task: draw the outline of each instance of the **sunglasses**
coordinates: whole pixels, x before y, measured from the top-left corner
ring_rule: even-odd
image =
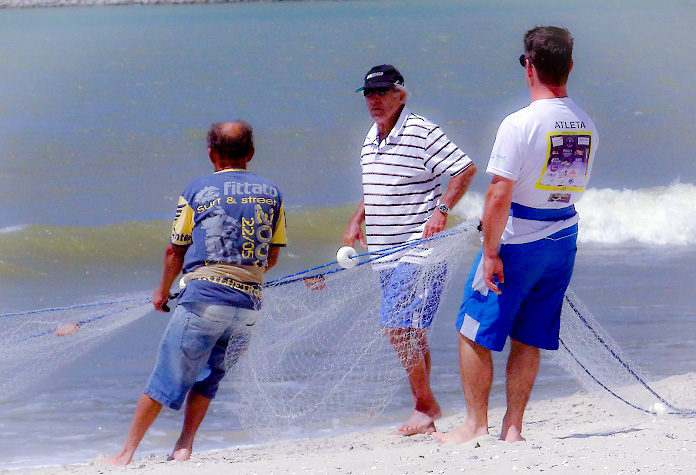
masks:
[[[384,96],[388,94],[392,89],[391,87],[380,87],[376,88],[364,89],[363,90],[364,97],[367,97],[373,94],[377,94],[379,96]]]
[[[519,58],[520,65],[523,67],[525,67],[525,60],[528,58],[524,55],[526,54],[521,54]]]

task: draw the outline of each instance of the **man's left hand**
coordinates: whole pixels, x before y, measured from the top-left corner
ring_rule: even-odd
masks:
[[[423,237],[428,238],[439,232],[443,231],[445,229],[447,220],[447,215],[442,213],[438,210],[435,210],[432,216],[428,220],[425,227]]]

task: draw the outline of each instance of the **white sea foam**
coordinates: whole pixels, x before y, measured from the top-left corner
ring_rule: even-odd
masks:
[[[588,189],[576,207],[581,216],[579,242],[614,244],[633,242],[658,245],[683,245],[696,244],[696,188],[693,184],[676,182],[668,186],[632,190],[598,189],[592,188]],[[454,211],[465,220],[474,219],[482,215],[484,195],[480,193],[467,193]]]
[[[693,184],[677,182],[665,187],[648,188],[635,190],[589,189],[577,205],[577,209],[581,216],[581,231],[578,238],[582,242],[592,242],[614,244],[633,241],[646,244],[667,245],[686,245],[696,243],[696,188]]]
[[[482,218],[483,213],[484,201],[484,194],[473,192],[467,192],[453,210],[453,212],[466,221]]]
[[[26,225],[12,225],[14,226],[9,226],[0,228],[0,234],[9,234],[11,233],[20,231],[26,228]]]

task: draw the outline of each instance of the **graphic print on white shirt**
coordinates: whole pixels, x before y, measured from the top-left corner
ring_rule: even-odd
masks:
[[[573,191],[583,191],[586,183],[589,167],[591,147],[591,134],[588,130],[575,132],[565,131],[561,133],[555,132],[547,133],[548,154],[538,182],[535,187],[543,190],[558,191],[564,190]],[[570,198],[570,193],[553,193],[549,195],[549,201],[569,202]]]

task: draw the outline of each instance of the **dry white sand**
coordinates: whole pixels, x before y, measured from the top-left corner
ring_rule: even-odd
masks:
[[[496,441],[504,409],[493,409],[489,416],[491,436],[478,442],[458,445],[441,445],[432,436],[422,435],[405,438],[392,435],[388,429],[371,430],[329,437],[271,443],[252,447],[234,448],[222,451],[195,453],[189,462],[168,462],[163,458],[137,458],[126,468],[114,468],[104,465],[98,457],[90,466],[71,465],[33,470],[32,475],[67,474],[95,474],[114,473],[166,475],[243,474],[423,474],[543,472],[548,473],[601,473],[614,474],[643,473],[696,473],[696,417],[669,415],[658,419],[628,406],[602,393],[580,393],[569,397],[531,402],[526,413],[523,434],[528,441],[514,444]],[[667,378],[653,385],[658,391],[667,388],[676,403],[693,405],[696,373]],[[461,414],[444,418],[438,422],[438,429],[446,431],[461,423]]]

